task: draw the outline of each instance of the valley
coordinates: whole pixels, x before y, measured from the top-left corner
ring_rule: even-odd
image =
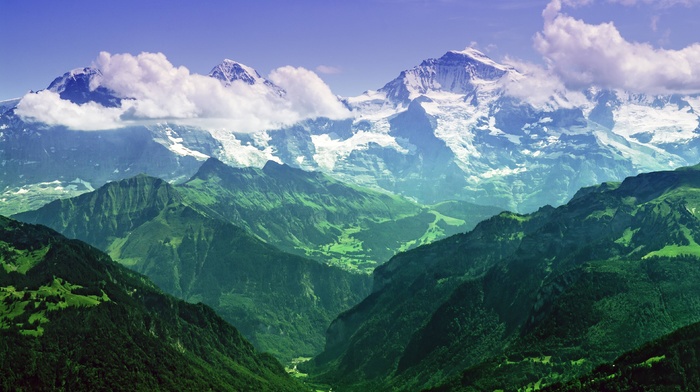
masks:
[[[112,183],[74,198],[57,200],[37,210],[18,214],[13,217],[26,222],[44,224],[70,237],[82,240],[105,251],[116,261],[147,276],[165,292],[194,303],[202,302],[211,306],[223,317],[235,325],[257,347],[287,361],[300,356],[313,356],[322,350],[324,331],[334,316],[354,306],[369,293],[371,279],[367,272],[396,253],[471,228],[480,220],[496,213],[498,209],[458,202],[426,207],[395,196],[343,184],[319,173],[311,173],[271,163],[261,170],[233,168],[211,158],[185,183],[177,185],[143,175]]]

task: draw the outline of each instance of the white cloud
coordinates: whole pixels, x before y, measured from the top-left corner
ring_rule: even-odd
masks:
[[[546,59],[551,70],[563,80],[567,86],[578,88],[593,85],[608,88],[621,88],[629,91],[661,94],[674,93],[689,93],[700,92],[700,42],[679,50],[667,50],[654,47],[647,43],[630,42],[624,39],[613,23],[607,23],[592,25],[562,13],[562,4],[560,0],[552,0],[543,12],[544,22],[544,30],[535,36],[535,47]],[[657,3],[669,3],[669,1],[660,1]]]
[[[319,65],[314,69],[318,72],[324,74],[338,74],[342,73],[342,69],[338,67],[325,65]]]
[[[282,88],[286,91],[286,97],[293,112],[304,113],[304,117],[328,117],[332,119],[338,119],[347,118],[349,114],[348,110],[342,104],[320,77],[311,71],[301,68],[296,68],[289,66],[274,69],[269,76],[269,80]]]
[[[24,96],[17,113],[25,120],[43,122],[53,125],[63,125],[75,130],[95,130],[112,129],[139,123],[160,122],[164,121],[207,128],[216,127],[238,132],[251,132],[289,125],[302,120],[315,117],[346,118],[351,114],[332,93],[329,87],[314,73],[302,68],[284,67],[272,72],[270,77],[281,87],[287,90],[287,94],[281,96],[263,84],[251,85],[238,81],[227,87],[214,78],[189,72],[186,67],[174,67],[162,53],[120,54],[112,55],[103,51],[92,65],[102,73],[91,80],[91,90],[101,86],[113,91],[124,100],[119,108],[107,108],[95,103],[80,105],[62,99],[56,94],[45,91]]]
[[[506,58],[504,63],[518,70],[519,74],[511,74],[508,79],[503,79],[502,81],[506,94],[519,99],[539,109],[567,108],[576,107],[582,105],[586,102],[586,98],[582,93],[568,90],[562,80],[548,70],[537,65],[508,58]]]
[[[66,100],[62,100],[58,94],[47,90],[28,94],[17,105],[16,113],[26,121],[43,123],[53,126],[64,126],[71,129],[81,129],[102,130],[118,128],[125,125],[119,119],[123,111],[118,108],[106,108],[93,102],[78,105]]]

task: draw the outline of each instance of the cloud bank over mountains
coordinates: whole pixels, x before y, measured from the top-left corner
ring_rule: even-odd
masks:
[[[15,111],[25,120],[67,127],[76,130],[101,130],[160,122],[166,122],[239,132],[251,132],[280,128],[309,118],[326,117],[333,119],[351,118],[352,114],[317,74],[307,69],[285,66],[272,71],[267,79],[284,90],[284,95],[262,83],[249,84],[238,80],[228,86],[209,76],[191,73],[186,67],[172,65],[162,53],[113,54],[102,51],[92,65],[99,71],[91,80],[90,89],[104,87],[122,99],[120,107],[105,107],[97,103],[75,104],[60,97],[58,93],[46,90],[25,95]],[[520,71],[522,77],[504,81],[504,92],[539,107],[554,103],[557,107],[572,107],[586,103],[581,90],[592,86],[648,94],[700,94],[700,42],[675,50],[659,48],[647,43],[632,42],[625,39],[613,22],[590,24],[566,14],[566,9],[595,5],[596,0],[551,0],[542,13],[544,27],[533,36],[533,47],[544,59],[544,66],[506,58],[505,62]],[[645,6],[660,10],[671,7],[697,7],[700,0],[605,0],[625,6]],[[336,74],[342,72],[338,67],[320,66],[315,71],[325,74]]]
[[[222,128],[238,132],[251,132],[289,125],[308,118],[325,117],[340,119],[349,117],[350,113],[319,77],[310,70],[288,66],[271,71],[270,80],[284,90],[286,94],[281,95],[262,84],[248,84],[237,80],[228,87],[213,77],[191,73],[184,66],[174,67],[162,53],[114,54],[102,52],[94,62],[92,67],[100,71],[90,81],[91,91],[101,87],[111,90],[117,97],[123,98],[119,108],[110,108],[91,102],[80,105],[61,99],[58,93],[46,90],[25,95],[17,108],[17,114],[26,120],[64,126],[76,130],[102,130],[155,122],[170,122],[188,125]]]

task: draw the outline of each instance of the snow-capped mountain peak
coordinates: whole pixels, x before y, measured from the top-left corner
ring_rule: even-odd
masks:
[[[287,93],[283,89],[270,81],[264,78],[253,68],[239,62],[225,58],[223,62],[213,68],[209,74],[209,76],[219,80],[226,86],[230,86],[233,82],[238,80],[251,86],[261,86],[269,92],[279,96],[283,96]]]
[[[409,70],[405,70],[395,79],[383,87],[379,91],[385,93],[388,98],[396,103],[405,104],[421,95],[427,95],[431,92],[445,92],[465,95],[474,92],[476,85],[496,81],[508,73],[516,72],[513,68],[497,63],[476,49],[468,48],[462,51],[449,51],[440,58],[424,60],[421,64]]]
[[[512,70],[512,68],[498,63],[493,60],[482,52],[476,49],[472,48],[467,48],[461,51],[453,50],[447,53],[458,56],[463,56],[475,62],[478,62],[488,67],[492,67],[492,68],[506,72]]]
[[[89,88],[90,81],[95,75],[99,75],[100,71],[91,67],[85,67],[83,68],[77,68],[65,73],[61,76],[53,80],[47,89],[48,90],[59,94],[62,93],[68,89],[73,85],[77,83],[84,84]]]
[[[229,85],[236,80],[240,80],[250,85],[260,82],[264,82],[264,80],[258,72],[254,69],[241,63],[226,58],[222,63],[214,67],[208,75],[222,81],[224,84]]]
[[[89,102],[95,102],[107,107],[115,107],[120,105],[121,99],[110,90],[101,86],[97,83],[91,83],[102,74],[100,70],[92,67],[83,67],[74,69],[55,79],[46,90],[59,94],[61,98],[77,104],[83,104]]]

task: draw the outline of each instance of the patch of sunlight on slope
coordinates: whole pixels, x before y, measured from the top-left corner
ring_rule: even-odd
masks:
[[[50,321],[49,317],[50,312],[71,307],[92,307],[111,300],[101,289],[102,295],[80,295],[73,292],[84,287],[69,283],[60,278],[54,278],[50,284],[42,286],[35,290],[18,290],[13,286],[0,287],[0,329],[7,329],[14,325],[21,330],[21,334],[37,336],[42,335],[44,330],[43,326]]]
[[[675,257],[681,255],[690,255],[700,257],[700,245],[694,240],[692,235],[687,227],[683,226],[681,230],[684,236],[688,241],[690,245],[681,245],[673,244],[667,245],[661,249],[649,253],[642,258],[644,259],[655,256],[666,257]]]
[[[6,272],[17,272],[24,275],[29,270],[41,261],[47,253],[50,248],[48,245],[42,248],[33,251],[18,249],[8,246],[5,242],[0,242],[0,264]]]

